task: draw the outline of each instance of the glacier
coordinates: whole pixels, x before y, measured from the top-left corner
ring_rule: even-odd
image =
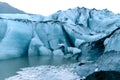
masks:
[[[78,73],[81,77],[87,76],[93,72],[103,70],[113,70],[120,71],[119,67],[120,65],[118,62],[120,61],[119,57],[120,49],[120,14],[115,14],[110,11],[106,9],[100,10],[92,9],[88,9],[83,7],[81,8],[77,7],[73,9],[69,9],[65,11],[59,11],[51,15],[47,16],[36,15],[30,14],[0,14],[0,60],[15,58],[25,56],[29,56],[27,57],[34,56],[62,56],[65,58],[71,58],[76,60],[80,62],[79,66],[76,69]]]
[[[75,50],[69,52],[68,48],[71,47],[76,48],[80,50],[79,54],[76,54],[77,57],[79,61],[83,59],[84,60],[92,60],[96,59],[105,52],[111,51],[112,50],[119,51],[120,46],[119,45],[119,37],[117,34],[119,35],[119,29],[120,16],[119,14],[115,14],[105,9],[104,10],[88,9],[83,7],[81,8],[78,7],[73,9],[69,9],[65,11],[59,11],[49,16],[45,16],[29,14],[0,14],[0,60],[5,59],[14,58],[23,56],[46,55],[58,55],[65,56],[70,55],[68,56],[73,56]],[[94,59],[91,56],[95,55]],[[62,44],[65,46],[60,46],[60,44]],[[112,36],[115,35],[117,35],[116,36]],[[114,37],[116,38],[111,38]]]

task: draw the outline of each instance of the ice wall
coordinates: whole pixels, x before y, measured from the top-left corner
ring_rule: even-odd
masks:
[[[119,14],[115,14],[107,10],[100,10],[92,9],[82,8],[76,7],[78,8],[71,9],[64,11],[59,11],[52,15],[45,17],[39,15],[21,14],[0,14],[0,59],[5,59],[19,57],[23,56],[27,56],[40,55],[38,56],[45,55],[51,55],[51,56],[55,55],[59,55],[71,58],[74,58],[81,61],[84,60],[95,60],[105,52],[112,51],[120,51],[119,34],[120,20],[120,16]]]
[[[27,23],[27,24],[23,22],[14,21],[10,20],[1,20],[1,23],[0,30],[2,30],[0,33],[1,37],[0,42],[0,59],[4,59],[18,57],[25,55],[27,55],[28,50],[30,42],[32,38],[32,26],[34,25]]]

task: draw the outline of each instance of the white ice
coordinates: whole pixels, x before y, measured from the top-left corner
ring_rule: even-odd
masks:
[[[59,11],[54,14],[47,17],[44,17],[40,15],[24,14],[0,14],[0,59],[7,59],[16,57],[20,57],[26,55],[30,55],[28,56],[35,55],[63,55],[63,53],[66,54],[59,46],[59,44],[64,44],[66,48],[74,46],[78,48],[82,45],[80,44],[87,43],[97,41],[107,36],[120,27],[120,15],[116,14],[113,14],[112,12],[105,10],[99,10],[83,8],[77,8],[79,7],[73,9],[69,9],[65,11]],[[119,51],[120,47],[120,43],[119,42],[120,38],[116,36],[117,37],[112,36],[114,37],[110,37],[109,41],[106,40],[104,43],[105,49],[105,51],[110,51],[112,50]],[[61,51],[57,49],[61,49],[63,51]],[[57,54],[60,52],[62,54]],[[114,36],[116,34],[115,32]],[[46,54],[45,52],[46,50]],[[53,52],[54,50],[54,54]]]
[[[75,70],[74,66],[70,65],[57,66],[53,66],[47,65],[45,66],[33,67],[27,68],[23,68],[22,71],[17,72],[18,74],[14,76],[10,77],[4,80],[80,80],[80,78],[74,70]]]
[[[9,19],[27,19],[33,21],[40,21],[44,19],[44,17],[40,15],[37,15],[33,14],[35,15],[31,14],[0,14],[1,19],[2,18]]]

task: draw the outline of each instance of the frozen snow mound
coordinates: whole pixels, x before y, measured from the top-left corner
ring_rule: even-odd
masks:
[[[61,66],[51,66],[47,65],[49,66],[41,66],[37,67],[23,68],[22,71],[16,72],[19,74],[12,77],[5,79],[8,80],[80,80],[80,78],[75,72],[74,67],[71,66],[71,67],[67,65]]]
[[[115,14],[107,10],[100,10],[92,9],[82,8],[76,7],[78,8],[71,9],[64,11],[59,11],[54,14],[47,17],[39,16],[41,15],[23,14],[0,14],[0,60],[2,59],[6,59],[24,56],[32,56],[39,55],[37,56],[48,55],[52,55],[67,56],[69,55],[78,59],[79,60],[95,60],[105,52],[113,50],[118,51],[120,51],[119,47],[119,36],[113,36],[118,34],[117,30],[118,31],[120,27],[120,16],[119,14]],[[70,47],[75,48],[70,53],[68,49]],[[117,44],[117,48],[113,47]],[[76,50],[80,52],[76,54]]]

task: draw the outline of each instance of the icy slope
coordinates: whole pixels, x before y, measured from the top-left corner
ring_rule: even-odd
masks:
[[[93,9],[81,8],[77,7],[77,8],[66,10],[68,11],[59,11],[52,15],[45,17],[39,15],[21,14],[0,14],[0,59],[5,59],[19,57],[23,56],[44,55],[59,55],[67,57],[76,59],[80,61],[86,61],[90,60],[94,61],[99,57],[105,52],[113,50],[118,51],[119,51],[119,36],[115,35],[119,35],[120,21],[120,16],[119,14],[115,14],[107,10],[99,10]],[[114,45],[118,44],[117,45],[117,46]]]

